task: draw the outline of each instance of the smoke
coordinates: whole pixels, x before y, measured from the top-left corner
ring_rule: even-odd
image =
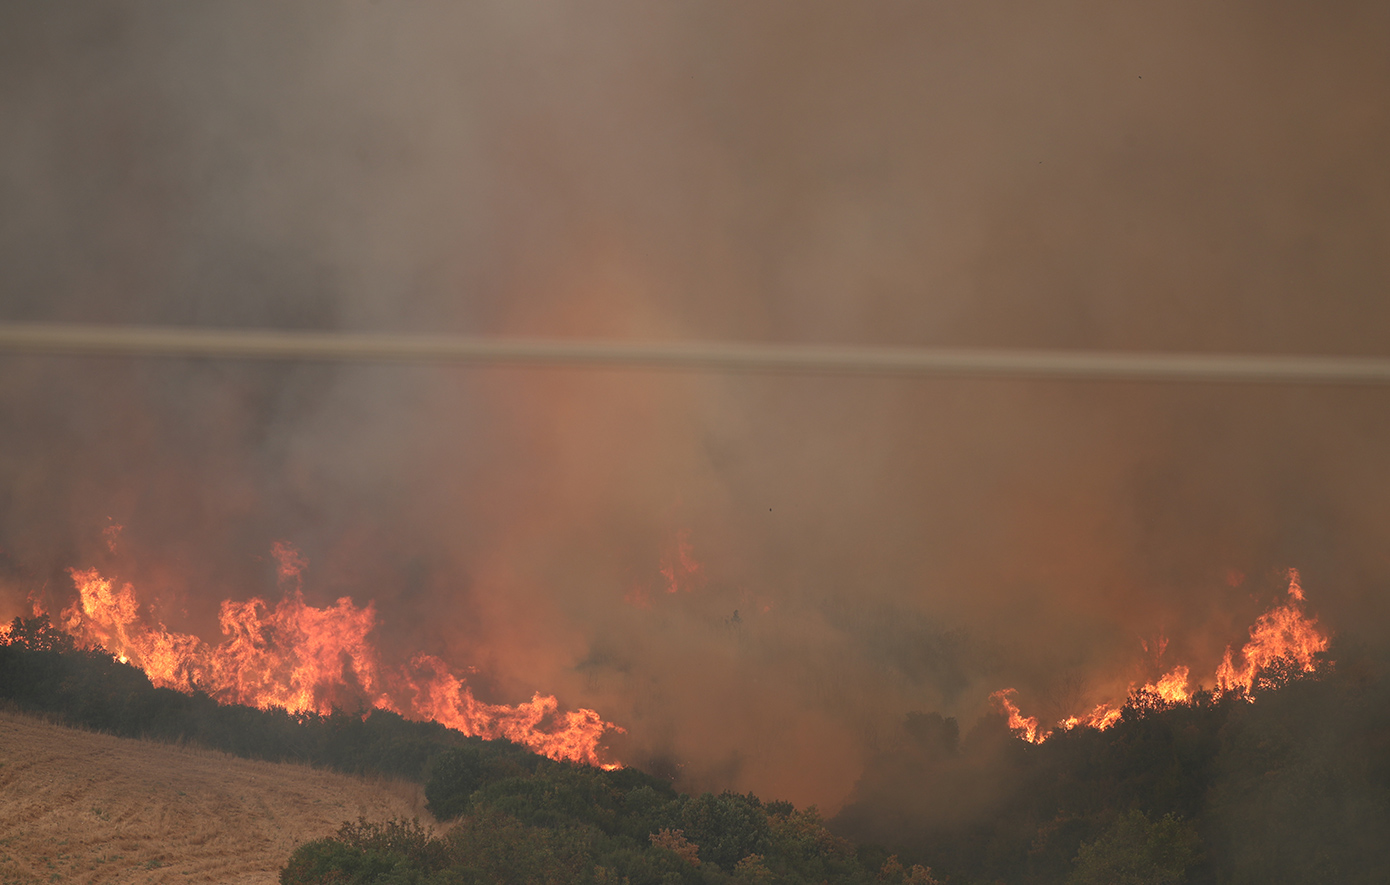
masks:
[[[938,4],[342,3],[182,5],[14,2],[0,10],[0,320],[653,340],[1390,356],[1387,15],[1382,4]],[[1336,632],[1375,640],[1387,625],[1390,393],[1377,389],[703,375],[530,368],[439,368],[0,355],[0,615],[72,596],[65,568],[101,566],[134,583],[168,624],[216,639],[218,601],[276,591],[275,541],[301,550],[305,599],[375,601],[387,650],[439,654],[489,700],[515,703],[539,689],[625,726],[618,757],[677,772],[685,789],[730,788],[837,808],[872,758],[898,743],[906,713],[935,711],[972,723],[1005,684],[1032,710],[1094,703],[1157,666],[1142,640],[1205,680],[1297,565],[1313,612]],[[668,592],[683,542],[693,569]]]

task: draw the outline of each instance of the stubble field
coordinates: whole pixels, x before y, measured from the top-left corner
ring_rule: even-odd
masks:
[[[277,882],[278,870],[299,843],[332,834],[344,820],[416,817],[430,824],[420,784],[354,777],[298,765],[248,761],[214,751],[126,739],[62,727],[12,712],[0,711],[0,884],[42,882],[105,883],[169,883],[212,882],[251,885]]]

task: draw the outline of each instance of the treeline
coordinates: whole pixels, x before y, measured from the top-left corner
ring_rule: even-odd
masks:
[[[63,722],[123,736],[194,743],[249,758],[308,763],[351,773],[373,773],[423,781],[430,812],[440,819],[459,821],[441,838],[408,821],[346,823],[336,836],[300,846],[282,872],[282,883],[536,883],[605,882],[638,884],[745,882],[934,883],[927,869],[903,865],[881,848],[862,848],[830,833],[814,810],[799,811],[785,802],[764,803],[754,795],[681,795],[666,781],[630,768],[611,771],[551,760],[512,743],[471,738],[434,723],[413,722],[383,711],[315,715],[219,704],[206,695],[154,688],[142,670],[114,659],[105,650],[77,648],[72,638],[42,617],[15,620],[0,641],[0,700],[21,711],[51,715]]]
[[[1027,883],[1066,885],[1242,885],[1258,883],[1381,883],[1390,881],[1390,688],[1385,660],[1339,648],[1340,667],[1325,665],[1309,678],[1281,664],[1263,671],[1252,693],[1198,694],[1190,703],[1170,704],[1149,693],[1132,696],[1114,728],[1057,733],[1038,746],[1010,735],[1002,716],[985,717],[963,737],[956,721],[931,713],[906,717],[903,743],[869,765],[853,800],[827,827],[814,813],[749,795],[679,796],[666,784],[632,770],[613,773],[477,748],[454,749],[437,758],[426,794],[435,816],[461,821],[442,838],[400,824],[355,824],[297,851],[282,879],[288,885],[317,882],[605,882],[634,884],[678,882],[950,882],[956,885]]]
[[[1199,694],[1191,703],[1170,705],[1153,696],[1133,696],[1113,728],[1056,733],[1042,745],[1027,744],[1010,734],[1002,717],[988,716],[963,734],[956,721],[936,714],[909,714],[899,743],[870,762],[848,805],[827,824],[814,812],[744,794],[683,796],[664,780],[628,768],[612,772],[546,759],[505,741],[484,741],[380,711],[315,716],[219,705],[209,697],[153,688],[142,672],[98,650],[82,650],[43,618],[16,620],[0,643],[0,701],[119,735],[194,742],[248,757],[405,777],[422,781],[431,813],[454,824],[438,837],[411,822],[359,822],[296,850],[281,876],[286,885],[317,883],[688,883],[767,882],[1125,885],[1132,883],[1378,883],[1390,881],[1390,667],[1385,657],[1340,647],[1331,655],[1340,663],[1306,679],[1276,667],[1262,674],[1252,696]]]
[[[1390,668],[1381,654],[1339,647],[1331,656],[1339,662],[1307,678],[1282,665],[1264,671],[1251,695],[1199,693],[1190,703],[1169,704],[1152,695],[1132,696],[1119,722],[1107,731],[1084,729],[1056,733],[1038,746],[1010,736],[1001,717],[986,718],[962,737],[956,721],[933,714],[908,716],[901,744],[869,764],[852,800],[831,823],[832,830],[852,838],[882,840],[901,847],[903,857],[929,866],[958,885],[993,882],[1086,885],[1093,883],[1390,883]]]
[[[668,783],[634,770],[607,771],[538,757],[494,752],[492,747],[464,747],[446,752],[437,760],[426,790],[429,808],[438,818],[458,820],[443,836],[435,837],[411,822],[346,824],[336,836],[304,844],[293,855],[281,876],[281,885],[314,885],[318,883],[503,883],[610,883],[614,885],[677,885],[681,883],[910,883],[930,885],[937,882],[924,867],[905,867],[881,849],[859,846],[829,833],[814,809],[798,810],[786,802],[765,803],[752,794],[679,795]]]
[[[102,649],[83,649],[44,616],[15,619],[0,640],[0,700],[22,711],[52,716],[64,723],[122,736],[173,742],[190,742],[250,759],[305,763],[354,774],[372,774],[424,781],[432,758],[447,749],[481,741],[435,723],[414,722],[387,711],[334,712],[328,715],[220,704],[208,695],[154,687],[141,669],[118,661]]]

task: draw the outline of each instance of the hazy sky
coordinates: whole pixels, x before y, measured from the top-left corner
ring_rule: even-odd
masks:
[[[167,4],[17,1],[0,4],[0,319],[629,338],[1390,356],[1390,8],[1383,3],[681,2]],[[937,710],[972,721],[1005,684],[1036,710],[1108,698],[1162,664],[1188,662],[1202,679],[1299,566],[1311,610],[1340,635],[1379,640],[1390,620],[1390,391],[1370,388],[780,377],[593,370],[359,367],[3,355],[0,366],[0,616],[21,612],[29,594],[62,605],[68,567],[99,567],[134,583],[169,625],[217,639],[217,601],[275,592],[271,542],[288,539],[307,557],[306,597],[376,602],[386,649],[444,656],[488,699],[514,703],[539,690],[626,726],[620,758],[678,762],[690,788],[729,787],[835,808],[908,711]],[[1161,634],[1171,640],[1163,663],[1140,647]],[[101,531],[125,526],[113,555]]]

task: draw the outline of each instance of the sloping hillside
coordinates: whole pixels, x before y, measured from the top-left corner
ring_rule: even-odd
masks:
[[[429,821],[420,784],[359,778],[295,765],[250,761],[217,752],[114,737],[56,726],[16,713],[0,712],[0,883],[57,882],[106,883],[272,883],[292,850],[304,841],[333,833],[342,822],[362,815],[375,820],[417,816]]]

